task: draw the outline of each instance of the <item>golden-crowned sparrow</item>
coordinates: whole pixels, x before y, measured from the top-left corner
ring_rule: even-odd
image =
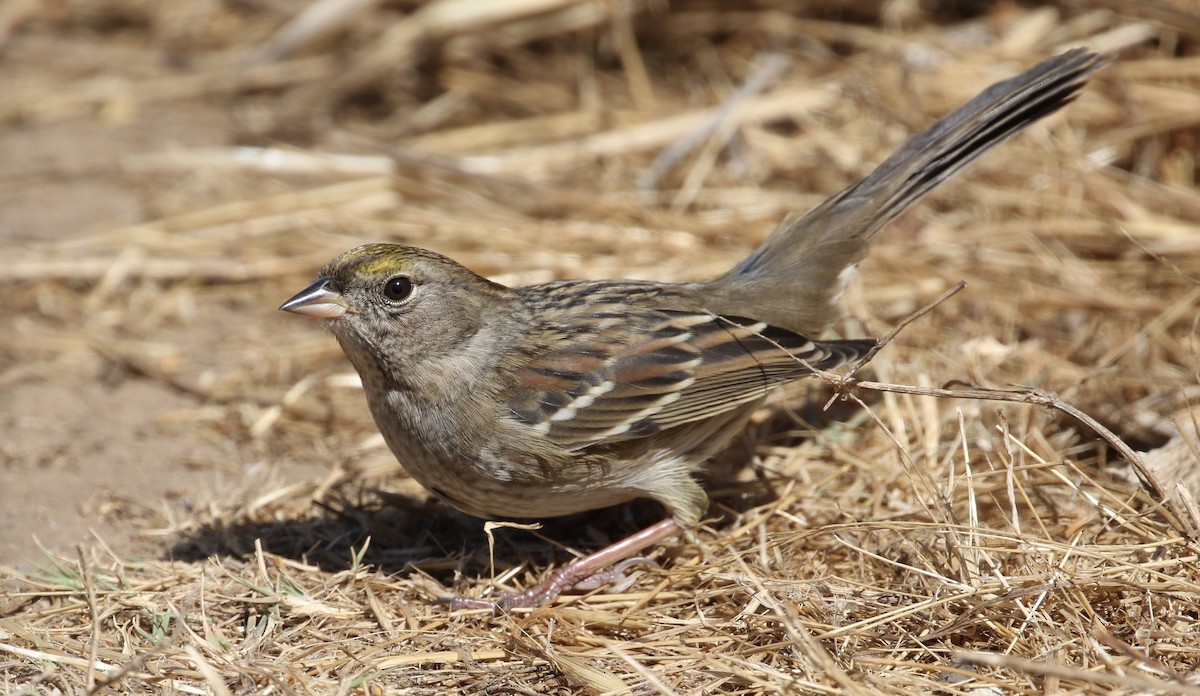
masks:
[[[811,340],[832,322],[845,281],[879,229],[928,191],[993,146],[1068,103],[1104,61],[1094,53],[1074,49],[989,88],[909,142],[864,179],[773,232],[758,249],[728,272],[709,280],[678,284],[623,280],[568,280],[512,289],[486,280],[440,254],[406,246],[378,243],[353,249],[327,264],[316,281],[280,308],[324,320],[361,376],[370,410],[389,447],[416,479],[452,506],[476,516],[529,518],[559,516],[649,496],[665,505],[671,517],[609,548],[565,566],[539,586],[498,600],[501,606],[537,605],[594,572],[700,520],[708,500],[692,474],[736,435],[774,386],[858,359],[876,344],[873,340]],[[456,600],[456,606],[495,606],[490,602]]]

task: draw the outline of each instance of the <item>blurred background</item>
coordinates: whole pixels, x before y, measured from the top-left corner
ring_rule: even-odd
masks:
[[[724,2],[709,0],[516,0],[509,2],[374,0],[8,0],[0,5],[0,529],[0,566],[26,567],[48,550],[70,556],[99,544],[119,558],[160,558],[252,549],[256,537],[281,554],[337,557],[381,525],[366,525],[361,537],[305,536],[273,524],[344,512],[332,496],[380,495],[389,510],[425,501],[379,441],[352,373],[333,340],[312,323],[275,311],[334,255],[366,241],[393,241],[429,247],[505,284],[573,277],[700,278],[728,269],[781,221],[857,180],[904,141],[987,86],[1068,48],[1085,44],[1117,58],[1071,106],[987,155],[885,231],[848,297],[840,335],[881,335],[962,279],[968,287],[907,329],[873,362],[869,377],[913,385],[1027,386],[1054,391],[1142,452],[1175,446],[1171,482],[1190,476],[1197,452],[1182,433],[1199,398],[1200,194],[1195,188],[1200,117],[1200,16],[1191,0]],[[799,420],[756,426],[749,449],[792,478],[815,452],[834,457],[828,473],[874,512],[911,493],[895,442],[932,462],[951,460],[957,437],[997,429],[997,404],[865,396],[893,435],[857,419],[832,441],[800,438],[830,393],[823,385],[802,385],[780,398]],[[1006,422],[1043,461],[1083,461],[1137,488],[1130,470],[1079,421],[1031,407],[1005,405]],[[384,526],[420,538],[422,521],[401,515]]]

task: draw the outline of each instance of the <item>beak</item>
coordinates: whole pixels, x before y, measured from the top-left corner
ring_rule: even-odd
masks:
[[[278,309],[318,319],[334,319],[352,313],[344,297],[339,293],[328,288],[329,280],[325,278],[318,279],[282,304]]]

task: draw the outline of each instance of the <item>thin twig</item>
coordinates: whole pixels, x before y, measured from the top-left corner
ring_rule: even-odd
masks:
[[[877,345],[873,348],[856,363],[849,372],[847,378],[851,377],[874,358],[882,349],[893,341],[907,326],[930,312],[966,287],[966,282],[961,280],[945,291],[932,301],[923,307],[912,313],[899,322],[894,329],[878,341]]]
[[[960,389],[920,387],[858,380],[848,377],[844,382],[842,389],[859,389],[943,398],[957,398],[1025,403],[1048,407],[1070,415],[1100,436],[1124,458],[1131,463],[1142,484],[1158,503],[1165,499],[1165,489],[1145,466],[1142,458],[1117,435],[1081,410],[1063,401],[1053,392],[1031,388],[1021,388],[1009,390],[980,388],[974,385]]]

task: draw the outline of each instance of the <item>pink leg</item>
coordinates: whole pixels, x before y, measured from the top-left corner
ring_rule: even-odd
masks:
[[[546,581],[519,593],[506,593],[494,599],[478,599],[457,597],[444,600],[453,609],[494,609],[530,608],[540,606],[554,600],[564,591],[610,566],[664,539],[683,531],[673,518],[668,518],[592,554],[576,560],[557,570]]]

